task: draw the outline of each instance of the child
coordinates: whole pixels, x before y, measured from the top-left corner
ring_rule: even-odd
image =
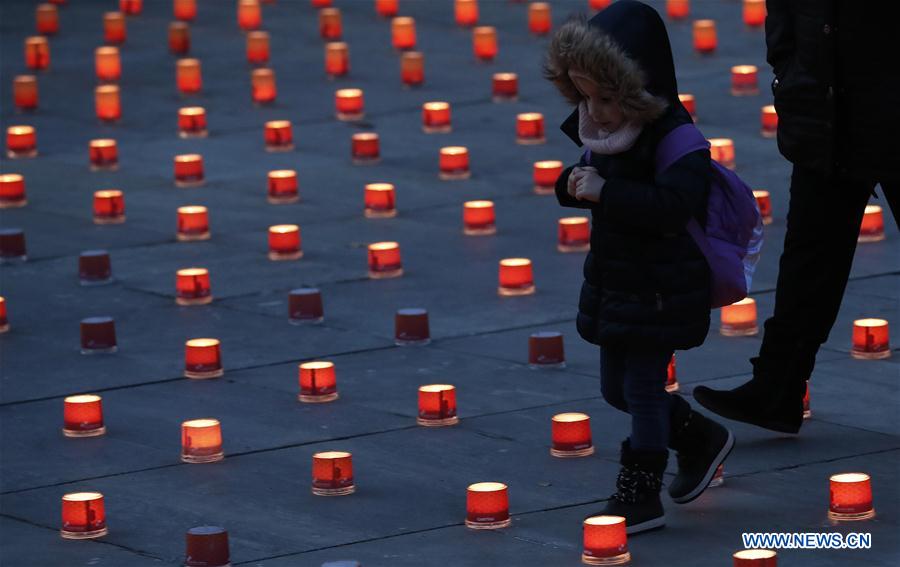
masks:
[[[692,217],[704,226],[710,183],[710,158],[708,150],[689,152],[661,173],[654,170],[654,154],[661,139],[676,127],[692,121],[679,101],[671,51],[665,26],[655,10],[635,0],[619,0],[589,20],[578,19],[565,23],[552,38],[544,73],[577,108],[560,127],[575,143],[588,148],[578,165],[565,170],[555,185],[560,205],[592,211],[591,249],[586,258],[576,324],[581,337],[601,347],[601,392],[608,403],[632,416],[631,436],[622,443],[617,489],[601,514],[624,516],[629,534],[664,526],[664,513],[659,493],[670,447],[677,452],[678,473],[667,489],[675,502],[686,503],[701,495],[735,443],[731,431],[692,410],[687,401],[665,391],[667,367],[675,349],[688,349],[703,344],[709,328],[711,299],[710,270],[704,256],[684,227]]]

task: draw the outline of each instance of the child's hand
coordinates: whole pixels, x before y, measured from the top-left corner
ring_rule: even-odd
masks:
[[[576,183],[580,178],[583,174],[582,168],[576,166],[571,171],[567,181],[567,192],[571,197],[576,198]]]
[[[599,202],[602,189],[605,183],[605,179],[600,176],[595,168],[591,167],[585,167],[579,169],[579,174],[574,184],[575,191],[573,195],[576,199],[590,201],[595,203]],[[573,175],[570,175],[570,184],[575,172],[573,169]]]

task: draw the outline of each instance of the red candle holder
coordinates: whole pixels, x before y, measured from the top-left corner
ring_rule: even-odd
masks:
[[[330,7],[333,3],[333,0],[310,0],[312,7],[317,9]]]
[[[185,154],[175,156],[174,161],[174,168],[175,186],[183,188],[198,187],[204,184],[204,169],[202,156],[198,154]]]
[[[265,123],[264,134],[266,151],[271,152],[279,152],[290,151],[294,149],[292,129],[292,125],[290,121],[286,120],[274,120]]]
[[[873,518],[875,514],[872,495],[871,482],[869,475],[864,473],[843,473],[830,476],[830,503],[828,515],[829,519],[835,522],[864,520]]]
[[[589,565],[621,565],[629,563],[631,558],[627,545],[625,518],[618,516],[594,516],[583,520],[583,547],[582,562]]]
[[[188,24],[182,21],[177,21],[170,23],[168,30],[168,42],[170,52],[177,55],[186,55],[190,50],[191,43],[190,30]]]
[[[733,554],[733,567],[777,567],[777,554],[774,550],[758,549],[746,549],[738,551]]]
[[[39,4],[36,8],[36,28],[38,34],[45,35],[53,35],[59,32],[59,20],[57,7],[53,4],[48,4]]]
[[[667,379],[665,387],[665,390],[670,393],[679,391],[680,387],[677,378],[676,358],[674,354],[673,354],[667,366]]]
[[[4,297],[0,296],[0,333],[4,333],[8,331],[10,327],[7,312],[6,301]]]
[[[26,66],[30,69],[35,70],[45,70],[49,67],[50,61],[50,50],[49,43],[46,37],[40,36],[32,36],[25,39],[24,52]]]
[[[207,379],[221,377],[224,373],[221,357],[220,340],[212,338],[196,338],[187,340],[185,344],[185,364],[184,377],[192,379]]]
[[[173,14],[176,19],[184,21],[192,21],[196,16],[197,11],[196,0],[173,0]]]
[[[370,183],[365,185],[364,194],[364,215],[368,218],[388,218],[395,217],[397,213],[396,206],[396,198],[394,185],[389,183]]]
[[[338,120],[345,121],[352,121],[361,120],[364,116],[364,107],[363,90],[356,88],[348,88],[346,89],[340,89],[336,91],[335,98],[336,116]]]
[[[468,179],[471,175],[469,168],[469,155],[466,147],[456,146],[448,146],[440,149],[439,160],[439,178],[442,180],[459,180]]]
[[[516,143],[523,145],[527,145],[542,144],[546,142],[544,130],[544,121],[542,113],[531,112],[526,113],[521,113],[517,115],[516,133]]]
[[[24,176],[20,174],[0,174],[0,209],[13,208],[21,207],[26,205],[27,201]]]
[[[731,67],[731,94],[735,96],[740,96],[755,95],[759,94],[758,81],[758,68],[754,65],[737,65]]]
[[[27,259],[24,230],[15,228],[0,229],[0,264],[13,264],[25,262]]]
[[[119,10],[126,15],[138,15],[142,12],[143,6],[143,0],[119,0]]]
[[[97,492],[66,493],[62,498],[62,528],[59,534],[66,539],[90,539],[108,535],[108,530],[105,518],[104,496]]]
[[[567,253],[588,251],[590,248],[590,219],[587,217],[567,217],[559,220],[558,227],[558,241],[557,248],[560,252]]]
[[[237,11],[237,20],[239,28],[244,31],[249,31],[258,29],[262,24],[262,11],[258,0],[238,0]]]
[[[80,324],[81,346],[81,354],[111,354],[117,352],[117,344],[114,321],[112,317],[101,316],[82,319]]]
[[[251,98],[254,103],[258,105],[265,105],[273,103],[276,99],[277,95],[277,89],[275,73],[272,69],[266,68],[252,70],[251,77]]]
[[[518,100],[518,78],[516,73],[501,72],[503,73],[495,73],[492,78],[492,100],[495,102],[514,102]]]
[[[724,464],[719,464],[714,473],[713,477],[710,482],[708,486],[710,488],[721,486],[724,484]]]
[[[682,104],[682,105],[688,112],[694,122],[697,122],[696,107],[696,102],[694,94],[684,93],[680,93],[678,96],[679,100]]]
[[[204,107],[184,107],[179,109],[178,114],[178,119],[179,137],[184,138],[202,138],[208,136],[206,113]]]
[[[768,138],[772,138],[777,135],[778,117],[774,105],[767,105],[762,107],[761,112],[761,136]]]
[[[765,0],[744,0],[743,5],[743,20],[746,25],[754,27],[764,25],[767,13]]]
[[[191,95],[199,93],[202,89],[202,81],[201,64],[198,58],[183,58],[176,61],[176,84],[178,89],[182,95]]]
[[[889,325],[887,320],[874,318],[854,320],[851,355],[855,359],[885,359],[891,356],[889,340]]]
[[[451,110],[450,103],[441,101],[425,102],[422,108],[423,131],[426,133],[448,133],[452,130],[451,121]]]
[[[808,419],[812,417],[812,414],[810,404],[810,393],[809,380],[806,380],[805,393],[803,399],[803,419]]]
[[[269,61],[270,55],[270,37],[268,32],[264,31],[252,31],[247,34],[246,43],[246,57],[249,64],[256,65],[264,65]]]
[[[91,437],[104,435],[106,431],[103,418],[102,401],[101,396],[91,394],[89,395],[81,395],[69,396],[64,399],[64,426],[62,431],[65,437]]]
[[[348,45],[344,42],[330,42],[325,44],[325,73],[331,78],[347,75],[349,72],[349,54]]]
[[[103,85],[95,88],[95,106],[97,118],[105,122],[117,122],[121,117],[121,106],[119,88],[117,85]]]
[[[176,237],[178,241],[191,241],[208,240],[210,236],[208,213],[207,207],[203,206],[192,205],[178,207],[177,212],[177,226]]]
[[[473,50],[477,59],[481,61],[492,61],[496,56],[498,51],[496,29],[492,26],[478,26],[473,29]]]
[[[342,19],[340,10],[337,8],[330,7],[319,10],[319,30],[322,38],[328,40],[336,40],[341,38],[342,32]]]
[[[338,399],[335,368],[333,363],[328,361],[313,361],[299,364],[299,382],[300,392],[298,396],[298,401],[309,403],[319,403],[328,402]]]
[[[206,418],[184,421],[182,425],[182,445],[181,460],[186,463],[198,464],[215,462],[223,460],[224,456],[223,449],[221,425],[217,419]]]
[[[754,190],[753,194],[756,200],[764,226],[773,223],[771,198],[769,192],[765,190]]]
[[[404,86],[410,87],[422,85],[424,81],[424,56],[421,52],[415,51],[407,51],[402,53],[400,62],[401,68],[401,80]]]
[[[109,253],[105,250],[88,250],[80,254],[78,263],[79,271],[79,281],[82,286],[89,286],[110,284],[113,280],[112,276],[111,263]]]
[[[288,309],[289,323],[296,325],[311,323],[321,323],[324,319],[324,315],[323,304],[320,290],[315,288],[300,288],[289,291],[289,296]]]
[[[529,20],[529,30],[533,33],[539,35],[544,35],[550,32],[552,25],[551,7],[549,3],[543,2],[532,2],[529,6],[528,16]]]
[[[121,65],[119,49],[116,47],[104,46],[98,47],[95,51],[95,71],[97,79],[102,82],[115,82],[119,80],[121,76]]]
[[[717,37],[715,21],[710,19],[694,20],[693,27],[693,42],[695,50],[701,54],[711,54],[716,50],[717,44]]]
[[[399,244],[396,242],[379,242],[368,245],[368,274],[370,278],[375,279],[391,278],[401,276],[403,273]]]
[[[506,485],[498,482],[482,482],[469,485],[467,491],[467,514],[465,523],[468,528],[475,529],[498,529],[507,527],[512,524],[509,513],[508,490]]]
[[[747,297],[735,303],[721,308],[721,318],[720,333],[725,336],[751,336],[758,334],[757,317],[757,307],[754,298]]]
[[[125,214],[124,195],[122,191],[115,189],[99,190],[94,193],[93,206],[93,219],[95,224],[119,224],[125,222]]]
[[[176,275],[176,303],[183,306],[194,305],[199,305],[211,303],[213,299],[210,286],[210,277],[207,268],[187,268],[177,270]]]
[[[685,19],[689,15],[690,7],[690,0],[667,0],[666,5],[666,11],[667,15],[670,19],[677,20]]]
[[[459,420],[457,415],[456,390],[453,385],[443,384],[421,385],[418,390],[418,408],[417,423],[422,426],[431,427],[449,426],[457,424]]]
[[[397,15],[399,6],[398,0],[375,0],[375,10],[378,15],[385,18],[393,17]]]
[[[371,132],[353,133],[351,141],[352,164],[357,165],[368,165],[377,164],[380,160],[380,153],[379,134]]]
[[[230,555],[228,533],[224,528],[213,526],[198,526],[186,531],[186,550],[184,567],[230,567]]]
[[[395,344],[399,346],[420,346],[429,344],[431,342],[430,335],[429,320],[427,310],[420,308],[404,308],[398,310],[395,315]]]
[[[125,42],[127,35],[125,17],[122,12],[111,11],[113,12],[106,12],[103,19],[104,27],[104,37],[105,43],[117,45]]]
[[[299,199],[297,174],[295,170],[274,170],[269,172],[267,178],[268,182],[267,186],[268,192],[267,198],[269,203],[276,204],[284,204],[297,202]]]
[[[546,332],[537,332],[530,335],[528,343],[529,361],[529,366],[534,369],[555,368],[565,368],[565,360],[563,340],[563,335],[558,332]]]
[[[268,237],[269,249],[268,256],[271,261],[280,261],[295,260],[301,258],[303,254],[301,243],[300,226],[291,224],[283,224],[281,225],[274,225],[269,227]]]
[[[709,138],[711,158],[718,162],[725,167],[733,170],[735,167],[735,149],[733,140],[728,138]]]
[[[557,180],[561,174],[563,169],[563,162],[555,160],[545,160],[535,162],[533,168],[534,193],[540,195],[546,195],[555,194],[555,185]],[[543,126],[541,123],[541,131],[543,131]]]
[[[7,127],[7,157],[10,159],[19,159],[36,157],[38,155],[36,141],[36,131],[34,127],[25,125]]]
[[[552,444],[550,450],[551,456],[565,458],[580,457],[592,455],[594,451],[590,426],[590,417],[583,413],[572,412],[559,414],[552,416]]]
[[[314,453],[312,467],[312,494],[320,496],[340,496],[352,494],[355,490],[353,475],[352,456],[350,452],[334,451]]]
[[[37,109],[39,100],[37,78],[33,75],[20,75],[15,77],[13,83],[14,99],[14,103],[17,109],[21,111],[32,111]]]
[[[498,293],[502,296],[512,296],[527,295],[535,293],[535,286],[533,280],[532,264],[530,260],[525,258],[507,258],[499,261],[499,280]]]
[[[416,45],[416,30],[414,17],[394,17],[391,22],[392,44],[395,49],[400,50],[413,49]]]
[[[479,9],[477,0],[455,0],[455,21],[460,26],[472,26],[477,23],[479,16]]]
[[[877,242],[885,239],[882,207],[875,205],[867,205],[865,208],[858,238],[858,242],[863,243]]]
[[[463,214],[464,234],[469,235],[490,235],[496,233],[495,216],[494,205],[492,201],[482,200],[468,201],[464,203]]]

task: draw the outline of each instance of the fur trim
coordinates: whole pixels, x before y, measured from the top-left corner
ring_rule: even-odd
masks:
[[[565,98],[574,105],[578,104],[583,98],[568,75],[570,69],[582,71],[611,92],[622,108],[627,120],[640,124],[649,123],[663,114],[669,104],[663,98],[654,96],[645,90],[646,79],[643,70],[606,34],[588,24],[584,15],[567,21],[554,33],[543,69],[545,78],[554,83]]]

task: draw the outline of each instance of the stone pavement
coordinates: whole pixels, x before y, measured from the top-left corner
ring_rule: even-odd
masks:
[[[629,421],[600,398],[597,352],[573,331],[582,255],[555,251],[556,221],[572,212],[531,191],[531,165],[538,159],[576,160],[579,151],[555,128],[569,110],[538,70],[548,40],[528,33],[526,3],[482,0],[480,22],[498,27],[500,51],[493,64],[474,61],[469,30],[456,27],[450,0],[400,0],[400,14],[414,16],[427,68],[423,87],[401,89],[398,56],[390,45],[390,23],[375,16],[372,0],[337,0],[350,48],[351,74],[331,82],[324,77],[316,11],[307,0],[280,0],[264,7],[263,27],[272,34],[272,63],[278,82],[278,103],[261,109],[250,103],[249,71],[232,1],[199,0],[191,54],[203,60],[203,94],[185,99],[174,88],[174,61],[165,44],[171,1],[145,0],[143,15],[127,19],[128,40],[121,48],[123,119],[113,126],[98,124],[93,113],[93,49],[102,42],[102,13],[115,7],[113,0],[71,0],[60,10],[61,32],[51,39],[52,68],[39,74],[40,110],[17,115],[8,95],[13,76],[23,73],[22,43],[33,31],[35,1],[3,0],[0,21],[2,125],[31,124],[38,129],[39,158],[4,162],[1,171],[25,174],[29,204],[2,212],[2,225],[26,230],[29,262],[0,268],[0,291],[7,301],[12,330],[1,336],[0,443],[0,563],[5,567],[181,565],[187,528],[212,523],[229,529],[233,565],[310,567],[347,558],[371,566],[579,566],[582,518],[601,507],[614,484],[618,446]],[[886,241],[860,246],[838,323],[820,354],[811,389],[813,415],[798,436],[782,436],[732,423],[739,444],[726,464],[726,482],[685,507],[666,502],[668,528],[629,540],[634,566],[729,565],[744,532],[870,532],[871,550],[782,550],[780,565],[897,565],[900,555],[898,358],[862,362],[848,356],[853,319],[878,316],[900,323],[900,238],[889,220]],[[789,165],[759,132],[759,107],[770,102],[763,32],[742,25],[739,1],[693,1],[692,16],[718,20],[718,53],[700,58],[691,49],[690,21],[668,22],[681,91],[696,94],[700,129],[709,137],[734,138],[738,173],[754,187],[770,189],[775,210],[755,285],[761,320],[770,314],[787,209]],[[695,384],[734,385],[746,379],[759,338],[723,338],[715,325],[704,347],[678,354],[679,381],[687,395]],[[867,522],[833,527],[827,520],[829,474],[851,471],[870,473],[878,516]],[[59,538],[61,495],[92,489],[104,493],[110,535],[90,542]],[[487,533],[464,528],[466,486],[484,480],[508,484],[513,522],[509,529]],[[578,410],[591,414],[597,454],[581,459],[555,459],[548,453],[551,415]],[[357,493],[326,499],[310,494],[311,454],[328,449],[353,452]],[[195,466],[179,461],[181,421],[212,416],[223,422],[225,460]],[[71,440],[60,433],[63,396],[89,392],[103,394],[107,435]],[[437,382],[456,384],[461,422],[456,428],[423,428],[415,425],[417,386]],[[297,363],[315,358],[336,364],[340,400],[321,405],[297,403]],[[182,378],[184,340],[204,335],[221,339],[225,377],[199,382]],[[496,294],[497,260],[514,255],[534,260],[537,294],[503,299]],[[79,320],[96,314],[115,317],[120,351],[107,357],[79,355]],[[210,269],[215,302],[205,307],[178,307],[174,301],[174,271],[196,264]],[[427,347],[401,348],[393,345],[393,313],[400,307],[427,307],[434,341]],[[540,372],[527,367],[527,336],[545,329],[564,333],[567,368]],[[321,288],[327,313],[321,326],[291,326],[285,316],[288,290],[307,285]],[[381,240],[400,242],[406,274],[397,280],[368,280],[365,244]],[[297,262],[270,262],[266,256],[266,229],[277,222],[301,225],[306,256]],[[78,253],[95,247],[110,250],[116,282],[108,287],[80,287],[76,270]],[[175,241],[175,208],[187,203],[209,206],[213,237],[204,243]],[[498,233],[484,238],[462,235],[461,202],[482,197],[496,202]],[[396,184],[399,214],[395,219],[365,219],[362,214],[362,185],[377,180]],[[110,186],[125,191],[128,220],[120,226],[93,225],[90,195]],[[264,199],[267,170],[296,168],[302,201],[275,207]],[[446,183],[437,179],[438,148],[464,144],[471,151],[472,179]],[[173,155],[202,152],[209,180],[201,189],[176,189],[171,177]],[[91,173],[87,166],[87,141],[101,136],[118,139],[121,167],[116,173]],[[175,134],[177,108],[191,103],[207,107],[210,138],[184,141]],[[333,119],[333,92],[340,87],[364,88],[367,114],[362,124]],[[294,121],[296,151],[278,154],[264,152],[262,124],[278,117]],[[431,99],[452,102],[453,133],[426,135],[420,129],[421,104]],[[377,166],[351,166],[350,135],[361,129],[380,133],[382,160]],[[547,145],[514,144],[516,113],[542,111],[547,122]],[[762,94],[743,98],[729,95],[729,68],[744,63],[759,65]],[[499,70],[519,73],[519,102],[494,104],[490,97],[491,74]],[[587,7],[587,0],[552,1],[555,23]]]

